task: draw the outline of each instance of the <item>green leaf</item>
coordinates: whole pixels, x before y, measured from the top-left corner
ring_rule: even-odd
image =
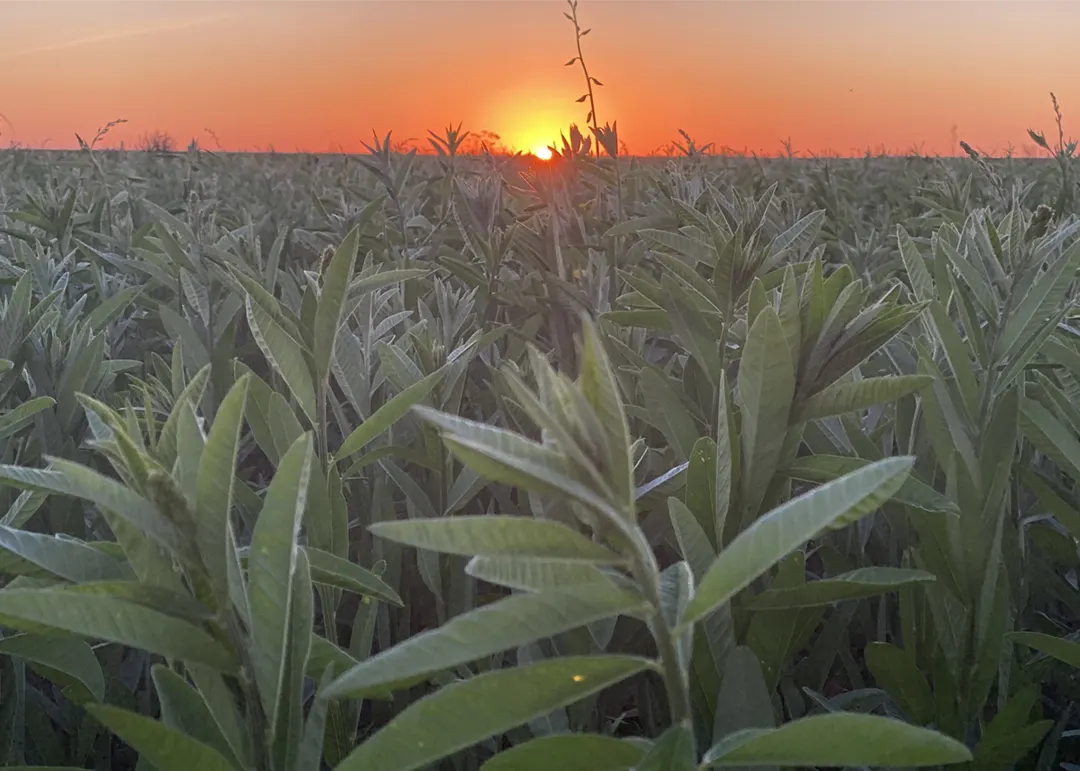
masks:
[[[624,327],[639,327],[652,330],[665,331],[670,331],[672,327],[668,313],[661,308],[643,308],[631,310],[615,310],[602,313],[600,319]]]
[[[708,379],[709,383],[715,386],[719,378],[722,362],[719,354],[718,337],[694,300],[693,294],[680,282],[672,279],[669,275],[663,275],[662,284],[667,293],[665,306],[668,311],[668,317],[681,345],[698,363]]]
[[[189,771],[194,768],[204,771],[236,771],[235,767],[215,749],[160,722],[119,708],[101,705],[87,705],[86,709],[90,714],[134,749],[158,771]]]
[[[927,302],[935,299],[936,295],[933,279],[917,246],[902,225],[897,225],[897,238],[900,252],[907,277],[917,301]]]
[[[181,676],[161,663],[151,666],[151,672],[161,709],[162,721],[166,727],[200,742],[215,750],[237,767],[241,767],[237,761],[232,750],[216,723],[211,712],[201,694]]]
[[[233,505],[233,492],[240,435],[247,398],[250,375],[244,375],[236,382],[223,399],[212,424],[198,466],[196,497],[196,539],[201,558],[212,582],[219,591],[227,587],[227,563],[230,544],[227,535],[227,528]]]
[[[864,654],[867,666],[878,686],[887,692],[897,706],[909,720],[918,725],[927,725],[932,721],[934,713],[934,701],[930,685],[912,657],[906,650],[890,644],[881,642],[873,642],[866,646]]]
[[[322,278],[322,286],[315,317],[314,338],[315,379],[317,384],[325,383],[329,373],[335,342],[342,319],[345,302],[351,282],[357,255],[359,238],[363,225],[357,225],[349,232],[325,268]]]
[[[1042,739],[1053,725],[1053,720],[1042,720],[1030,723],[1033,708],[1040,694],[1037,686],[1029,685],[1020,690],[1012,696],[985,727],[974,752],[975,763],[981,768],[996,768],[1008,767],[1020,762]]]
[[[61,459],[51,459],[50,469],[40,469],[6,465],[0,466],[0,481],[20,488],[69,495],[90,501],[108,510],[177,554],[184,554],[184,540],[176,526],[163,517],[150,502],[122,484],[87,467]]]
[[[196,512],[198,487],[198,473],[206,441],[206,437],[193,408],[190,404],[184,403],[180,408],[182,415],[177,424],[176,441],[176,458],[172,476],[178,487],[190,512]],[[148,471],[139,476],[148,477]]]
[[[804,421],[840,415],[865,409],[880,404],[894,401],[931,383],[934,378],[923,375],[910,375],[867,378],[852,382],[835,384],[810,397],[802,407],[799,413],[799,420]]]
[[[267,360],[282,377],[312,425],[317,425],[316,397],[314,385],[304,352],[299,342],[287,334],[283,328],[259,305],[253,302],[250,295],[246,299],[247,318],[254,339]]]
[[[795,613],[788,610],[775,610],[749,613],[749,622],[745,635],[746,645],[754,651],[760,662],[767,689],[770,693],[776,689],[792,657],[809,643],[825,612],[824,607],[799,608]],[[796,588],[806,583],[806,556],[803,549],[796,549],[781,560],[771,578],[771,589],[779,590]],[[715,618],[715,614],[705,620],[710,623]],[[801,713],[791,716],[799,717]]]
[[[11,553],[58,577],[74,583],[102,580],[121,580],[131,576],[130,569],[124,563],[96,548],[70,538],[59,538],[38,533],[0,526],[0,549]]]
[[[576,531],[554,520],[543,520],[530,517],[499,515],[480,515],[433,519],[420,519],[378,522],[369,527],[370,531],[377,536],[419,548],[464,556],[505,556],[567,559],[613,564],[624,562],[621,556],[590,540]]]
[[[583,342],[580,378],[582,393],[596,415],[605,437],[604,453],[606,460],[605,466],[613,489],[623,509],[632,512],[634,499],[634,477],[630,446],[631,442],[628,424],[613,369],[595,326],[587,317],[583,316]]]
[[[702,525],[691,510],[681,501],[671,496],[668,500],[669,516],[681,556],[688,562],[696,580],[701,580],[716,557],[716,553]]]
[[[209,365],[200,369],[182,389],[175,399],[172,410],[162,428],[155,446],[159,462],[166,468],[172,468],[176,460],[178,424],[183,413],[183,405],[187,404],[193,408],[201,402],[209,379],[210,369]],[[174,380],[182,384],[182,373],[179,366],[175,364],[176,368],[173,373]],[[178,343],[174,349],[174,363],[179,362],[179,353],[182,346]]]
[[[382,288],[416,278],[422,278],[431,274],[432,270],[416,268],[380,271],[371,275],[362,275],[354,279],[350,286],[350,296],[354,299]],[[372,201],[369,207],[382,203],[380,198]],[[367,208],[359,215],[362,219],[367,213],[368,209]]]
[[[854,570],[831,578],[813,581],[791,588],[768,590],[748,599],[743,606],[754,610],[770,609],[787,609],[817,606],[874,596],[888,592],[895,591],[901,587],[917,583],[935,581],[935,576],[927,571],[887,567],[869,567]]]
[[[642,393],[646,403],[652,406],[650,413],[650,420],[662,433],[681,461],[687,461],[700,434],[697,425],[684,406],[678,394],[667,379],[651,368],[642,369],[640,380]]]
[[[465,571],[468,576],[490,583],[524,591],[542,591],[548,589],[564,589],[585,584],[612,584],[611,580],[595,563],[579,560],[553,559],[513,556],[475,556],[467,563]]]
[[[102,669],[90,646],[84,641],[69,637],[26,634],[15,634],[0,638],[0,654],[18,657],[41,666],[50,671],[46,675],[58,673],[64,677],[49,677],[60,686],[66,688],[73,682],[80,683],[91,697],[98,701],[105,701],[105,681]]]
[[[62,587],[70,593],[105,595],[118,600],[127,601],[166,613],[173,617],[193,622],[197,625],[214,618],[214,613],[210,608],[194,598],[178,584],[181,590],[177,591],[139,581],[95,581]]]
[[[427,766],[442,758],[586,697],[652,666],[648,660],[630,656],[559,657],[510,669],[496,670],[445,687],[411,705],[349,755],[334,771],[410,771]]]
[[[714,486],[715,498],[713,536],[709,541],[719,546],[724,543],[726,526],[731,509],[733,493],[737,492],[741,463],[739,441],[734,420],[734,412],[730,391],[727,385],[726,373],[722,373],[718,389],[715,472]]]
[[[1023,482],[1036,496],[1040,505],[1062,526],[1069,532],[1073,539],[1080,540],[1080,512],[1075,507],[1065,500],[1061,496],[1034,468],[1029,467],[1022,475]]]
[[[594,734],[563,734],[539,737],[501,752],[481,766],[481,771],[550,771],[555,768],[561,771],[630,771],[642,758],[644,753],[641,748],[629,742],[606,736]]]
[[[333,676],[333,665],[327,667],[319,681],[319,686],[304,724],[303,737],[299,749],[295,766],[296,771],[321,771],[324,743],[326,735],[327,717],[331,707],[331,703],[324,693]]]
[[[728,736],[705,755],[703,767],[770,765],[807,767],[824,766],[895,766],[919,767],[966,762],[972,759],[970,751],[961,743],[940,733],[889,718],[864,714],[837,712],[801,718],[774,729],[747,729]]]
[[[312,679],[321,678],[321,673],[325,672],[328,666],[332,665],[335,672],[342,671],[347,671],[358,664],[357,659],[341,648],[318,635],[312,634],[311,643],[306,673]]]
[[[169,337],[182,343],[186,360],[199,368],[210,366],[210,358],[205,346],[187,317],[179,313],[167,304],[162,303],[157,305],[157,313]]]
[[[694,733],[687,720],[668,728],[651,746],[634,771],[695,771],[697,765]]]
[[[731,620],[730,605],[726,604],[704,619],[695,632],[696,638],[692,661],[696,680],[711,713],[716,703],[716,696],[720,683],[720,674],[730,653],[735,647],[735,635]],[[689,565],[697,583],[704,576],[715,558],[716,554],[696,517],[682,502],[675,498],[668,498],[669,514],[680,552]]]
[[[1073,283],[1080,258],[1080,241],[1075,241],[1068,250],[1049,265],[1038,277],[1008,319],[995,346],[994,356],[999,360],[1017,355],[1020,346],[1034,328],[1038,326],[1060,306],[1065,299],[1069,286]]]
[[[327,690],[328,696],[358,698],[385,693],[407,687],[441,671],[512,648],[518,647],[608,618],[643,610],[647,606],[638,595],[602,585],[576,587],[570,591],[550,590],[535,594],[517,594],[478,608],[452,619],[439,628],[422,632],[363,662],[341,676]]]
[[[27,400],[0,416],[0,440],[8,438],[30,423],[35,415],[55,405],[55,400],[47,395]]]
[[[229,673],[236,671],[235,656],[198,627],[147,607],[108,596],[54,588],[42,589],[9,589],[0,591],[0,617],[5,625],[18,628],[24,623],[47,626],[82,636],[123,644],[168,657],[205,664],[210,667]]]
[[[1024,645],[1076,668],[1080,669],[1080,643],[1074,642],[1047,634],[1032,632],[1012,632],[1005,636],[1014,642]]]
[[[48,497],[47,493],[35,490],[23,490],[0,519],[0,525],[22,529],[40,508]]]
[[[623,523],[624,516],[592,490],[572,476],[572,469],[563,456],[553,449],[506,430],[421,407],[413,407],[415,413],[439,429],[446,447],[461,461],[489,480],[536,491],[543,491],[570,496],[601,513],[614,523]]]
[[[738,535],[718,557],[699,584],[697,593],[686,610],[681,624],[690,624],[699,620],[731,598],[796,548],[828,527],[851,523],[877,508],[891,497],[907,476],[915,459],[903,457],[882,460],[827,483],[784,504],[759,519]]]
[[[761,663],[753,650],[745,646],[738,646],[731,651],[724,663],[723,675],[715,712],[712,737],[714,743],[739,730],[754,728],[772,728],[776,726],[776,717],[769,688],[766,683]]]
[[[649,242],[651,246],[663,246],[695,262],[705,262],[711,264],[715,259],[713,246],[705,242],[679,232],[650,228],[644,228],[636,231],[641,238]]]
[[[337,461],[349,457],[364,448],[367,444],[385,431],[402,417],[415,405],[424,400],[443,379],[449,369],[444,366],[408,387],[386,402],[346,437],[334,457]]]
[[[311,434],[305,434],[295,441],[281,461],[267,491],[265,502],[254,529],[248,557],[248,586],[251,617],[251,653],[253,673],[263,703],[264,715],[276,715],[286,687],[286,655],[289,645],[293,592],[292,587],[298,560],[298,547],[296,541],[304,511],[311,467]]]
[[[296,549],[296,567],[292,574],[290,597],[283,663],[284,674],[276,711],[273,715],[269,725],[271,740],[271,761],[274,768],[294,769],[303,739],[305,691],[304,687],[305,671],[310,653],[314,622],[314,599],[309,565],[304,550]]]
[[[126,308],[132,302],[143,292],[144,286],[130,286],[116,292],[102,302],[87,314],[87,322],[92,329],[99,330],[119,316]]]
[[[1075,479],[1080,479],[1080,443],[1075,434],[1068,429],[1048,410],[1041,403],[1029,398],[1022,398],[1020,405],[1020,425],[1026,437],[1043,453]]]
[[[961,337],[955,325],[939,302],[933,301],[930,305],[931,317],[937,332],[942,342],[946,357],[955,379],[967,419],[974,420],[978,412],[979,406],[978,385],[971,359],[968,346]]]
[[[855,457],[814,454],[795,459],[781,474],[791,479],[820,484],[836,479],[843,475],[869,465],[872,461]],[[893,497],[894,502],[906,505],[925,512],[959,515],[959,508],[954,501],[910,475]]]
[[[358,594],[378,598],[400,607],[404,606],[398,594],[376,574],[357,565],[323,550],[310,547],[304,548],[309,561],[313,582],[335,587]]]
[[[795,392],[795,374],[792,368],[792,359],[780,321],[774,309],[768,305],[756,318],[747,336],[739,367],[738,391],[741,402],[742,476],[741,498],[749,515],[756,513],[776,470],[787,432],[789,417]]]

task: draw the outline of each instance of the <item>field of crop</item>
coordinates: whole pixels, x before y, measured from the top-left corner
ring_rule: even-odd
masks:
[[[0,765],[172,771],[412,771],[689,771],[700,768],[1080,769],[1080,584],[1080,325],[1076,325],[1080,198],[1072,147],[1042,161],[971,158],[757,159],[701,155],[645,159],[619,157],[616,138],[600,130],[601,153],[575,133],[552,161],[458,155],[453,131],[428,156],[391,152],[383,142],[358,156],[4,151],[0,165]]]

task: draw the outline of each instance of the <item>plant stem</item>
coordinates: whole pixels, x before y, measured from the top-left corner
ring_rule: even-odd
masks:
[[[594,139],[596,155],[600,157],[600,147],[595,133],[598,129],[597,115],[595,105],[593,83],[583,56],[581,41],[582,36],[577,16],[577,0],[570,0],[571,15],[575,30],[576,48],[579,62],[586,80],[587,91],[594,134]]]
[[[674,725],[691,718],[691,709],[688,683],[679,661],[678,646],[674,631],[668,624],[662,613],[659,577],[659,568],[652,550],[640,528],[632,527],[629,534],[632,551],[632,571],[638,580],[653,611],[648,626],[657,646],[669,707],[671,723]]]
[[[320,386],[317,410],[317,417],[319,425],[317,427],[318,455],[325,474],[329,471],[328,465],[329,459],[327,429],[328,422],[327,409],[327,391],[329,386],[328,377]]]

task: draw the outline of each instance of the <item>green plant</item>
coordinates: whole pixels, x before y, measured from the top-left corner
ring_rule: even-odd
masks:
[[[1063,119],[1056,95],[1050,93],[1058,134],[1057,141],[1054,147],[1050,146],[1043,133],[1029,128],[1028,134],[1036,144],[1051,155],[1057,162],[1059,178],[1059,191],[1054,209],[1056,214],[1060,215],[1068,211],[1075,198],[1076,192],[1072,174],[1077,146],[1077,140],[1066,141],[1063,126]]]
[[[690,710],[690,654],[694,628],[803,542],[827,528],[848,526],[899,490],[912,461],[900,458],[871,465],[828,483],[781,506],[743,532],[696,578],[688,562],[679,562],[662,571],[636,518],[630,437],[616,381],[596,330],[586,321],[582,371],[576,384],[555,372],[534,348],[529,356],[541,388],[536,393],[510,374],[512,388],[522,408],[545,432],[542,444],[517,434],[439,412],[421,411],[456,457],[489,480],[565,498],[578,523],[591,530],[592,540],[556,519],[496,515],[388,522],[373,527],[375,534],[420,548],[469,557],[469,574],[519,591],[509,597],[474,611],[362,663],[329,686],[329,695],[369,696],[450,667],[623,613],[645,622],[657,647],[657,659],[615,655],[558,657],[482,674],[447,687],[416,703],[347,758],[342,767],[419,768],[457,750],[566,705],[639,672],[652,670],[663,678],[672,726],[651,748],[641,750],[635,767],[696,768],[698,761]],[[781,762],[787,765],[893,764],[926,765],[968,760],[967,748],[943,737],[883,718],[833,713],[767,730],[720,724],[702,764],[709,767]],[[563,751],[583,767],[614,755],[633,755],[618,739],[576,734],[535,739],[491,760],[485,767],[542,767]],[[825,745],[813,739],[814,730],[870,732],[878,738],[873,745],[839,738]]]

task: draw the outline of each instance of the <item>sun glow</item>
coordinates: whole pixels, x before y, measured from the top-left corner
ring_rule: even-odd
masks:
[[[512,152],[520,151],[531,155],[539,160],[549,160],[554,156],[548,146],[558,146],[561,135],[566,134],[571,123],[580,123],[582,116],[580,106],[566,99],[563,84],[540,79],[514,82],[511,87],[493,93],[481,121],[499,135],[504,146]]]

